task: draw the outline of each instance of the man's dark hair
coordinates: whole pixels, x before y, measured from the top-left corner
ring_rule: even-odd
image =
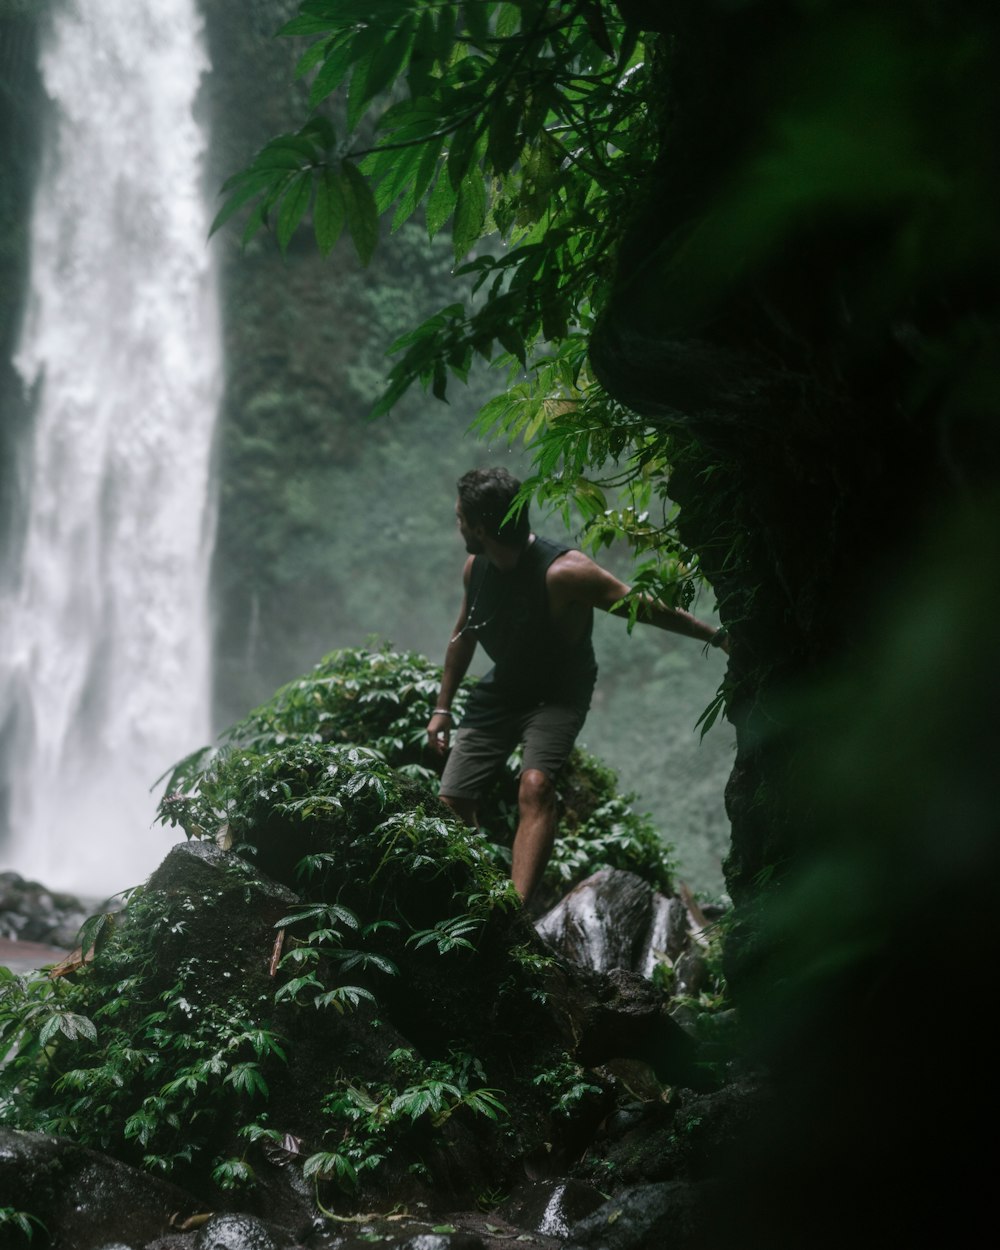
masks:
[[[482,525],[490,536],[507,546],[523,546],[530,534],[529,510],[526,503],[504,524],[504,520],[521,486],[520,482],[501,466],[484,469],[472,469],[458,480],[458,495],[461,509],[467,523],[472,526]]]

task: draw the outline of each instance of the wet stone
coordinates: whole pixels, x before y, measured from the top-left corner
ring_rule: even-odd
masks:
[[[211,1219],[202,1226],[195,1239],[194,1250],[280,1250],[277,1244],[264,1224],[252,1216],[241,1214],[222,1214]]]
[[[503,1218],[513,1224],[545,1236],[563,1238],[567,1236],[571,1227],[601,1206],[606,1199],[594,1187],[578,1180],[545,1180],[518,1190],[499,1210]]]
[[[411,1238],[400,1246],[400,1250],[482,1250],[483,1244],[480,1238],[472,1234],[466,1233],[445,1234],[429,1233],[423,1233]]]
[[[653,890],[644,880],[629,872],[607,869],[599,871],[580,883],[537,923],[536,928],[543,940],[565,958],[597,972],[620,968],[635,970],[645,963],[645,948],[651,920]]]
[[[647,1250],[654,1246],[688,1247],[700,1244],[697,1233],[707,1204],[711,1202],[711,1187],[702,1187],[681,1182],[671,1182],[640,1186],[604,1203],[570,1229],[565,1250]]]

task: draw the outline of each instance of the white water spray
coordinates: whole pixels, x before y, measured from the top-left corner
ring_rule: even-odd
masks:
[[[192,113],[206,61],[195,0],[65,0],[55,6],[41,58],[41,74],[52,108],[32,222],[30,300],[15,364],[36,397],[34,428],[21,465],[24,505],[19,550],[0,587],[0,723],[9,726],[7,836],[0,848],[0,865],[51,886],[101,898],[144,880],[179,834],[153,825],[156,798],[149,788],[174,761],[208,741],[210,676],[208,570],[214,528],[209,459],[221,386],[221,348],[201,177],[206,138]]]

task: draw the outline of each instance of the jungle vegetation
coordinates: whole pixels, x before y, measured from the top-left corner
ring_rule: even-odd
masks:
[[[614,1082],[587,1069],[570,1053],[571,1035],[559,1022],[559,963],[526,922],[509,878],[510,847],[516,822],[517,770],[514,761],[486,798],[483,829],[469,830],[440,803],[423,747],[427,704],[439,687],[441,671],[421,656],[383,648],[337,650],[228,729],[219,743],[179,762],[167,782],[158,817],[188,838],[117,910],[98,913],[84,927],[76,954],[57,968],[21,976],[0,968],[0,1125],[57,1134],[168,1177],[214,1202],[236,1189],[239,1201],[267,1203],[266,1167],[294,1160],[321,1204],[397,1203],[424,1191],[480,1183],[502,1188],[522,1169],[522,1155],[572,1136],[579,1113],[604,1115],[615,1093]],[[559,780],[560,839],[541,890],[550,903],[600,867],[621,868],[670,894],[673,870],[658,835],[616,790],[612,773],[577,748]],[[717,967],[698,995],[675,995],[709,1025],[723,994]],[[664,951],[658,970],[665,988],[674,967]]]
[[[481,418],[488,427],[528,438],[536,469],[531,492],[582,510],[598,547],[612,528],[642,552],[641,582],[665,595],[683,595],[693,575],[709,579],[733,644],[721,701],[739,744],[726,798],[734,832],[725,874],[738,914],[727,944],[731,984],[778,1074],[786,1120],[748,1165],[749,1187],[795,1177],[788,1229],[825,1203],[830,1176],[885,1179],[876,1223],[886,1236],[899,1209],[897,1154],[931,1186],[934,1151],[918,1152],[927,1129],[906,1091],[949,1045],[939,1026],[905,1026],[928,970],[915,940],[922,919],[950,895],[987,914],[983,883],[996,873],[988,764],[998,667],[977,641],[975,622],[992,619],[998,601],[997,276],[997,12],[983,3],[790,0],[663,4],[632,0],[452,4],[306,2],[284,33],[303,42],[299,70],[311,93],[300,127],[272,139],[227,185],[221,220],[243,211],[248,240],[266,226],[288,248],[310,227],[320,254],[346,228],[364,262],[383,232],[419,215],[432,235],[449,227],[457,271],[474,286],[398,339],[381,410],[419,382],[444,399],[480,355],[507,371]],[[973,924],[958,985],[970,995],[996,948],[995,937]],[[948,1168],[964,1193],[976,1166],[972,1130]],[[835,1219],[820,1235],[834,1242],[845,1226]]]
[[[469,429],[478,410],[496,395],[501,377],[477,354],[465,382],[453,377],[445,404],[419,385],[411,386],[384,417],[366,419],[386,387],[386,347],[472,287],[474,276],[456,276],[450,232],[444,227],[430,240],[421,209],[393,232],[386,221],[368,267],[359,265],[348,230],[325,258],[318,255],[308,216],[282,251],[273,231],[259,230],[244,246],[239,212],[211,238],[223,282],[228,366],[219,440],[219,527],[212,580],[216,602],[216,724],[221,730],[332,647],[363,645],[373,635],[439,659],[458,605],[460,553],[452,515],[455,478],[472,464],[503,462],[523,478],[531,474],[531,459],[522,442]],[[720,723],[703,739],[695,722],[715,694],[723,665],[686,640],[639,628],[623,647],[624,624],[601,617],[594,625],[601,677],[583,742],[619,773],[623,790],[634,791],[680,859],[682,874],[693,888],[716,899],[724,889],[721,866],[729,834],[722,794],[732,760],[733,727]],[[268,134],[287,130],[308,114],[309,74],[294,80],[294,64],[308,40],[272,36],[297,10],[295,3],[236,4],[223,0],[206,7],[206,27],[213,66],[209,93],[212,142],[210,193],[247,162]],[[576,513],[568,532],[554,500],[533,509],[535,528],[577,542],[583,519]],[[602,560],[627,578],[634,568],[626,542],[603,548]],[[321,104],[343,134],[342,92]],[[698,615],[712,617],[714,595],[705,587],[695,605]]]
[[[411,220],[450,243],[460,282],[435,315],[401,331],[381,406],[403,402],[415,384],[447,399],[480,357],[501,367],[483,422],[530,442],[536,497],[580,509],[598,546],[611,528],[635,541],[647,586],[681,596],[697,574],[710,581],[733,644],[722,704],[739,743],[727,795],[734,836],[725,872],[737,912],[727,938],[727,970],[753,1047],[774,1072],[777,1109],[742,1155],[733,1205],[745,1244],[793,1245],[924,1240],[933,1224],[950,1240],[976,1231],[983,1179],[980,1135],[996,1108],[977,1086],[993,1066],[987,1032],[974,1016],[995,969],[995,711],[1000,684],[988,632],[999,602],[998,285],[996,7],[973,0],[681,0],[564,0],[546,4],[310,0],[292,11],[286,38],[301,41],[300,122],[231,169],[222,235],[246,235],[249,254],[269,230],[289,259],[319,266],[340,228],[371,266]],[[758,1197],[781,1192],[764,1231]],[[931,1196],[945,1191],[948,1211],[927,1208]]]

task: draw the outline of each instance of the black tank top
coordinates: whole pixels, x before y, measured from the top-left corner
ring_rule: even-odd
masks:
[[[462,724],[486,728],[508,713],[545,703],[560,703],[587,711],[598,672],[592,642],[592,611],[579,638],[570,645],[553,628],[545,579],[551,563],[571,548],[537,536],[523,551],[513,570],[501,571],[482,554],[474,558],[467,595],[468,610],[465,632],[481,644],[495,665],[474,687]]]

